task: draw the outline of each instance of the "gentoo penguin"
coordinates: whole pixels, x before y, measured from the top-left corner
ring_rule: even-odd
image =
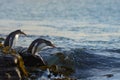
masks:
[[[5,56],[10,56],[11,55],[12,57],[11,58],[13,58],[13,59],[15,58],[15,60],[13,60],[14,61],[13,63],[20,69],[21,72],[22,72],[22,74],[24,74],[25,76],[28,76],[28,73],[27,70],[25,69],[24,63],[21,56],[19,54],[13,54],[13,52],[12,51],[15,51],[12,49],[14,46],[13,46],[15,42],[15,40],[19,37],[19,34],[27,35],[23,32],[21,30],[17,30],[10,33],[5,40],[3,45],[4,45],[4,48],[6,48],[9,47],[10,52],[9,53],[8,55],[5,55]],[[5,52],[3,52],[5,50],[3,49],[3,51],[2,51],[3,53]],[[22,76],[19,74],[19,76]],[[8,59],[8,60],[10,60]],[[15,52],[16,53],[16,52]],[[9,62],[10,63],[10,62]],[[14,62],[15,62],[15,63]],[[13,65],[13,64],[12,64]],[[17,65],[16,64],[17,64]]]
[[[18,52],[22,57],[24,61],[26,66],[42,66],[46,65],[45,61],[43,59],[40,55],[37,55],[37,54],[43,47],[50,46],[54,48],[55,47],[50,41],[43,39],[40,38],[36,39],[31,43],[26,52],[24,52],[20,51],[22,52]]]
[[[29,53],[33,54],[34,55],[38,52],[43,48],[47,46],[55,47],[50,41],[43,39],[39,38],[35,40],[30,44],[30,45],[27,51]]]
[[[26,34],[20,30],[16,30],[16,31],[11,32],[7,37],[5,40],[4,45],[4,47],[9,46],[11,48],[15,47],[12,45],[15,45],[15,43],[19,36],[19,34],[22,34],[26,36]]]

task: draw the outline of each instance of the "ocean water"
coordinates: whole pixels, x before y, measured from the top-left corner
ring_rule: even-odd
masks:
[[[119,0],[103,0],[105,1],[99,0],[51,0],[0,0],[0,34],[2,37],[6,37],[9,33],[17,29],[21,29],[29,36],[25,37],[20,37],[18,42],[17,42],[16,46],[19,46],[28,47],[33,40],[39,37],[44,38],[50,40],[58,47],[54,49],[49,48],[51,49],[41,51],[41,54],[45,57],[45,54],[43,54],[45,51],[47,56],[48,52],[52,53],[56,53],[53,51],[63,52],[71,57],[73,58],[71,59],[75,62],[75,66],[76,72],[71,76],[78,79],[85,80],[119,80],[120,72],[119,73],[120,61],[120,16],[120,10],[119,6],[120,2]],[[113,77],[108,78],[105,76],[103,76],[107,74],[113,74]]]

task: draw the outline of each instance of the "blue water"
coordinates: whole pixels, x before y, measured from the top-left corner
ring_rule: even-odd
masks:
[[[106,1],[96,0],[62,0],[58,1],[58,0],[24,0],[18,1],[20,0],[10,0],[12,1],[6,0],[1,0],[0,3],[0,18],[3,19],[23,20],[74,20],[78,20],[82,22],[100,23],[119,24],[120,19],[119,17],[120,11],[119,7],[120,1],[118,0],[110,1],[112,0],[104,0]]]
[[[73,61],[75,61],[76,67],[76,73],[72,76],[79,78],[79,79],[83,78],[90,80],[100,80],[100,76],[108,73],[112,73],[116,74],[114,79],[113,77],[109,80],[119,79],[120,77],[116,76],[116,75],[120,75],[116,70],[117,68],[119,71],[119,66],[120,50],[119,52],[120,46],[120,10],[119,6],[120,2],[119,0],[103,0],[105,1],[99,0],[50,0],[0,0],[0,32],[1,36],[5,37],[8,33],[17,29],[21,29],[28,34],[28,37],[20,37],[20,38],[16,45],[21,46],[28,47],[31,42],[35,39],[39,37],[41,37],[52,41],[58,48],[57,50],[73,56]],[[101,79],[104,80],[108,80],[105,78]],[[54,49],[53,51],[50,52],[54,52]],[[80,64],[85,64],[83,65]],[[113,65],[112,67],[110,66]]]

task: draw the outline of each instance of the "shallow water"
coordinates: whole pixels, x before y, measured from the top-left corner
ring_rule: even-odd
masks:
[[[6,37],[10,32],[15,30],[18,29],[22,29],[29,36],[25,37],[20,37],[18,42],[17,42],[16,46],[19,46],[28,47],[31,42],[35,39],[39,37],[47,39],[52,41],[57,47],[56,49],[48,49],[48,52],[46,49],[41,52],[43,57],[47,55],[48,56],[47,52],[54,53],[59,52],[63,52],[68,55],[72,57],[72,58],[75,63],[76,71],[77,72],[71,76],[73,76],[84,80],[102,80],[107,80],[108,78],[106,76],[102,76],[102,75],[109,74],[114,74],[114,76],[110,78],[109,79],[112,80],[118,80],[120,77],[119,78],[120,52],[120,23],[119,25],[120,19],[120,10],[119,6],[120,2],[119,0],[113,0],[115,1],[107,0],[103,1],[99,0],[59,0],[61,1],[55,0],[5,0],[1,0],[0,3],[0,34],[2,37]],[[46,53],[47,54],[42,54],[42,53]]]

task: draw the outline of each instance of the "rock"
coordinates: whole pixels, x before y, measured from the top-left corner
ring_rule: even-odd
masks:
[[[15,80],[21,79],[22,78],[20,72],[19,68],[17,67],[18,61],[16,57],[12,55],[8,54],[7,55],[3,54],[0,54],[0,79],[3,80],[9,79],[12,80],[14,79]]]
[[[48,67],[52,73],[53,72],[54,75],[58,74],[62,74],[66,76],[68,76],[72,74],[73,72],[74,74],[74,63],[71,58],[63,53],[57,53],[53,55],[52,55],[45,59],[46,63],[43,61],[42,57],[39,56],[41,55],[35,55],[28,53],[27,52],[25,48],[24,48],[19,47],[14,50],[18,51],[16,52],[20,54],[24,61],[24,63],[27,68],[27,69],[33,77],[32,78],[35,76],[35,78],[36,78],[38,74],[40,79],[40,75],[41,76],[40,74],[42,74],[44,72],[40,73],[42,72],[38,70],[41,69],[43,71],[47,69]],[[36,71],[38,71],[38,73],[36,74],[35,70]]]
[[[18,62],[18,59],[14,56],[10,54],[0,54],[0,67],[7,67],[5,68],[9,67],[7,68],[12,67],[16,67]]]
[[[68,56],[63,53],[59,53],[61,52],[53,54],[52,54],[47,58],[46,59],[47,64],[49,65],[53,65],[64,66],[69,68],[74,69],[74,63],[72,59]]]
[[[106,74],[102,76],[106,76],[108,78],[115,76],[112,74]]]
[[[8,55],[2,54],[0,54],[0,65],[1,63],[0,67],[8,67],[6,68],[12,67],[16,67],[18,62],[17,58],[11,55],[7,54]]]
[[[1,68],[0,69],[0,80],[9,80],[7,79],[13,80],[17,80],[22,78],[19,70],[17,67],[13,67],[5,68],[7,67],[3,67]]]

